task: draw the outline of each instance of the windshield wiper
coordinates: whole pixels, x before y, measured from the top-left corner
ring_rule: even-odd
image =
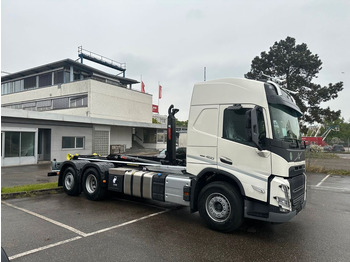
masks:
[[[290,137],[289,136],[285,136],[283,140],[286,142],[287,142],[291,143],[289,145],[290,148],[298,148],[298,140]]]

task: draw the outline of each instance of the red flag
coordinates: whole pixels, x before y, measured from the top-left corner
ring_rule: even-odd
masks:
[[[159,85],[159,99],[163,98],[162,97],[162,87],[163,86]]]
[[[141,81],[141,92],[144,93],[145,93],[145,85],[143,81]]]

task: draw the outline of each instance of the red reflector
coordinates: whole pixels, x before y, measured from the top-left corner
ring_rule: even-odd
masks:
[[[171,140],[171,128],[168,128],[168,139]]]

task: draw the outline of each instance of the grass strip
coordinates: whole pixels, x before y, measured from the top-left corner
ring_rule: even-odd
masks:
[[[58,187],[57,182],[53,182],[51,183],[35,184],[27,185],[23,185],[11,187],[2,187],[1,189],[1,193],[3,194],[12,193],[25,192],[36,191],[34,190],[51,189],[56,188]]]
[[[306,169],[307,172],[314,173],[321,173],[333,175],[345,175],[350,176],[350,170],[331,169],[328,169],[324,167],[316,166],[307,166]]]
[[[305,155],[306,153],[306,158],[310,158],[323,159],[329,159],[340,158],[339,156],[333,153],[321,152],[306,152]]]

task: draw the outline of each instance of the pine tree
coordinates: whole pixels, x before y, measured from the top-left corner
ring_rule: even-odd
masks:
[[[260,56],[255,57],[252,62],[250,71],[244,77],[251,79],[262,79],[262,73],[271,76],[286,79],[285,87],[290,90],[299,92],[294,96],[297,104],[303,113],[302,121],[305,123],[322,123],[326,121],[334,121],[340,117],[341,110],[334,111],[329,108],[321,108],[320,104],[329,100],[337,98],[338,94],[343,88],[343,83],[339,82],[334,84],[331,83],[327,86],[322,86],[318,84],[312,83],[312,81],[322,69],[322,62],[317,54],[312,54],[305,43],[297,44],[295,39],[290,36],[285,39],[274,43],[268,52],[261,52]],[[303,131],[306,131],[304,126]]]

